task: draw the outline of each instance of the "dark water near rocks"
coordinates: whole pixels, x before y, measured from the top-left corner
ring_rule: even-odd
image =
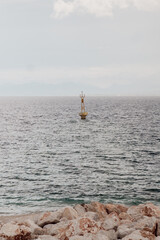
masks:
[[[160,206],[160,98],[94,97],[87,97],[86,100],[87,109],[89,113],[87,120],[80,120],[78,114],[80,110],[80,97],[0,97],[0,214],[10,214],[43,210],[50,210],[61,206],[91,201],[95,201],[131,204],[138,204],[142,202],[152,202]]]

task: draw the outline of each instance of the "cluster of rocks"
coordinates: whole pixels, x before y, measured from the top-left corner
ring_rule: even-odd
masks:
[[[77,205],[73,207],[66,207],[57,211],[40,213],[10,217],[0,217],[0,240],[35,240],[33,239],[42,240],[112,240],[120,239],[127,240],[160,240],[160,208],[159,208],[151,203],[143,204],[136,206],[127,207],[127,206],[115,204],[104,204],[97,202],[93,202],[89,204]]]

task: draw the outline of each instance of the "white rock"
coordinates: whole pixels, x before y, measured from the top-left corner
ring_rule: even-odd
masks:
[[[81,236],[75,235],[77,236],[73,236],[68,239],[71,240],[92,240],[92,235],[88,236],[90,235]]]
[[[92,236],[92,239],[95,240],[110,240],[107,236],[100,233],[96,233],[98,234]]]
[[[62,222],[60,222],[56,224],[49,224],[44,226],[44,230],[46,231],[46,234],[51,235],[57,235],[62,231],[67,228],[68,224],[69,223]]]
[[[131,227],[131,228],[125,224],[123,224],[119,226],[117,232],[117,237],[121,239],[135,231],[135,229]]]
[[[133,206],[128,209],[127,213],[135,220],[137,220],[143,217],[144,216],[153,217],[153,216],[157,218],[160,218],[160,208],[156,206],[151,203],[146,203],[148,204],[141,204],[137,206]]]
[[[105,204],[106,211],[107,211],[109,215],[110,213],[114,212],[118,214],[122,213],[123,212],[127,212],[128,208],[128,207],[123,205],[117,204]]]
[[[115,230],[110,230],[106,232],[106,236],[111,240],[117,240],[117,232],[116,234]]]
[[[78,218],[78,214],[76,210],[71,207],[67,207],[63,209],[62,210],[62,217],[68,219],[68,220],[72,220]]]
[[[157,219],[154,217],[150,217],[144,216],[142,219],[138,220],[135,224],[135,229],[139,230],[143,230],[144,229],[149,231],[155,234],[155,232],[157,224]]]
[[[43,229],[33,222],[32,220],[29,219],[25,220],[23,223],[22,220],[18,221],[18,224],[22,224],[30,228],[32,234],[39,235],[44,234],[45,233],[44,229]]]
[[[132,219],[136,221],[143,217],[143,215],[141,211],[141,206],[131,206],[127,211],[127,213]]]
[[[12,222],[13,223],[8,223],[3,225],[0,231],[1,236],[2,234],[8,236],[14,236],[17,231],[17,234],[20,234],[21,232],[20,228],[19,227],[16,223]]]
[[[100,229],[100,224],[99,224],[92,220],[88,218],[78,218],[80,219],[76,219],[69,221],[67,228],[61,229],[61,233],[57,235],[58,238],[64,240],[62,239],[69,238],[69,239],[73,236],[77,236],[75,235],[82,236],[86,236],[86,234],[96,234]]]
[[[118,215],[116,213],[112,213],[108,215],[105,219],[104,224],[103,222],[102,227],[105,228],[103,229],[107,231],[111,229],[117,229],[120,224],[120,221]]]
[[[9,238],[15,239],[18,240],[25,238],[27,240],[27,239],[30,240],[31,238],[31,232],[30,228],[24,225],[18,225],[18,224],[14,222],[9,222],[11,223],[7,223],[3,225],[0,231],[0,237]]]
[[[99,202],[93,202],[89,205],[92,206],[95,212],[97,212],[97,214],[98,214],[100,218],[105,218],[108,214],[106,210],[106,209],[105,205]]]
[[[137,230],[133,232],[127,236],[126,235],[123,239],[122,237],[122,240],[155,240],[155,236],[151,233],[146,231],[144,231]]]
[[[54,223],[58,223],[62,217],[62,211],[60,210],[61,211],[51,212],[47,212],[40,214],[40,215],[37,221],[37,225],[41,227],[45,226],[45,225]]]
[[[128,214],[125,212],[121,212],[119,215],[120,220],[123,221],[133,221],[132,217]]]
[[[99,221],[100,220],[99,215],[95,212],[86,212],[84,215],[84,217],[89,218],[95,221]]]
[[[151,203],[148,203],[143,205],[142,203],[142,211],[144,216],[152,217],[153,216],[157,218],[160,218],[160,207],[156,206],[155,205]]]
[[[79,204],[78,204],[76,205],[75,205],[74,209],[77,211],[78,215],[78,216],[83,217],[86,211],[85,211],[84,207]]]
[[[110,240],[117,240],[117,232],[116,234],[115,230],[111,230],[107,231],[103,230],[101,230],[96,234],[100,235],[104,235],[105,236]]]
[[[40,236],[35,240],[58,240],[58,238],[52,236],[46,235],[42,235]]]

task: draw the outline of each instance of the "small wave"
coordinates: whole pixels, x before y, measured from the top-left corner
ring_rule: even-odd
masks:
[[[155,192],[160,193],[160,189],[154,188],[149,188],[151,189],[146,189],[143,191],[150,192],[154,192],[157,193]]]

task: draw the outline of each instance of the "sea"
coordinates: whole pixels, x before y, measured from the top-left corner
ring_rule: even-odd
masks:
[[[41,211],[51,211],[67,205],[72,205],[97,201],[104,203],[116,203],[128,205],[136,205],[141,203],[152,202],[160,207],[160,97],[94,97],[89,96],[85,98],[86,110],[88,113],[86,120],[81,120],[79,116],[80,108],[80,99],[78,95],[74,97],[0,97],[0,215],[18,214]]]

